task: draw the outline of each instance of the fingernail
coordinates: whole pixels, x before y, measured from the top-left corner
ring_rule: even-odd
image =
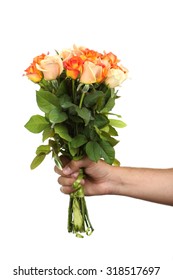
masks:
[[[61,186],[60,190],[63,194],[64,192],[64,188],[62,187]]]
[[[79,182],[83,185],[85,184],[85,180],[83,179]]]
[[[70,167],[66,166],[68,167],[63,168],[63,172],[66,176],[67,175],[71,174],[72,171],[71,171]]]
[[[79,174],[79,172],[76,172],[71,175],[73,178],[77,178]]]

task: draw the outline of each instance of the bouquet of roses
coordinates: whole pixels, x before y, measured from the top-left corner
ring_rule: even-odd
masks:
[[[36,150],[36,155],[31,164],[31,169],[36,168],[44,159],[49,154],[51,154],[57,166],[61,169],[61,155],[64,155],[70,159],[78,160],[85,156],[91,160],[96,162],[100,159],[104,160],[109,164],[119,165],[119,161],[115,157],[115,153],[114,146],[119,142],[116,138],[118,135],[116,128],[120,128],[125,126],[124,122],[120,120],[121,116],[111,112],[118,97],[118,89],[121,84],[127,77],[127,69],[120,65],[117,56],[111,52],[107,53],[105,52],[101,53],[87,48],[74,46],[72,49],[67,49],[57,52],[53,55],[47,54],[42,54],[34,58],[30,66],[25,70],[25,74],[32,82],[36,83],[39,87],[36,91],[36,102],[42,114],[33,115],[25,125],[28,130],[33,133],[42,133],[42,141],[47,143],[39,146]],[[78,177],[73,185],[75,191],[70,195],[70,199],[68,211],[68,231],[74,233],[79,237],[84,237],[80,234],[84,232],[88,235],[92,234],[93,228],[89,219],[83,188],[80,182],[85,175],[82,169],[81,169]]]

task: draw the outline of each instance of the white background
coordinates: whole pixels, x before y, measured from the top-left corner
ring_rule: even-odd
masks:
[[[92,236],[79,239],[66,232],[68,197],[60,193],[56,175],[53,170],[54,164],[50,157],[44,163],[34,171],[30,170],[29,166],[34,156],[36,147],[41,144],[41,135],[30,134],[23,126],[33,114],[41,113],[36,106],[35,97],[35,85],[22,76],[23,72],[30,64],[34,56],[48,52],[54,52],[54,49],[71,48],[73,44],[80,45],[100,51],[112,51],[121,59],[121,63],[130,70],[130,79],[125,82],[119,92],[121,96],[116,105],[115,112],[122,115],[127,127],[119,131],[119,138],[120,142],[116,148],[117,157],[121,162],[122,166],[168,168],[173,166],[173,133],[172,129],[173,113],[172,107],[173,95],[172,75],[173,55],[172,27],[173,23],[171,0],[150,0],[145,1],[131,0],[84,1],[80,0],[67,1],[49,0],[26,1],[20,0],[10,1],[6,0],[0,4],[1,51],[0,66],[0,132],[1,150],[0,155],[1,167],[0,186],[1,244],[0,253],[2,257],[0,267],[0,272],[2,280],[25,279],[58,279],[58,276],[29,276],[13,276],[13,269],[19,266],[26,268],[34,267],[43,268],[50,268],[54,267],[65,268],[69,265],[74,268],[95,268],[103,271],[94,279],[113,279],[117,276],[106,276],[105,271],[107,266],[161,266],[159,276],[120,276],[115,279],[163,279],[168,280],[173,279],[173,224],[172,220],[173,208],[171,207],[125,197],[112,196],[92,197],[87,197],[87,204],[91,220],[95,230]],[[65,276],[69,279],[89,279],[89,276]]]

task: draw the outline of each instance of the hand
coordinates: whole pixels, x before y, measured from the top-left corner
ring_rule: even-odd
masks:
[[[67,158],[63,157],[61,159],[64,167],[61,171],[56,165],[55,168],[55,172],[61,176],[58,178],[58,182],[61,186],[62,184],[61,191],[66,194],[69,194],[74,191],[72,185],[76,179],[79,173],[79,168],[83,168],[85,176],[83,180],[82,178],[81,184],[85,187],[84,188],[85,195],[99,195],[110,194],[114,193],[114,195],[117,187],[117,194],[118,192],[118,188],[115,183],[115,177],[113,183],[112,176],[111,176],[114,172],[114,178],[115,176],[115,167],[112,166],[108,164],[101,160],[100,159],[97,163],[92,161],[87,158],[82,159],[77,161],[74,160],[70,161]]]
[[[84,187],[85,195],[103,195],[108,194],[121,195],[140,199],[173,206],[173,168],[165,169],[140,168],[122,167],[116,167],[108,164],[100,159],[97,163],[91,161],[87,158],[77,161],[70,161],[66,158],[62,157],[62,162],[64,167],[62,171],[55,166],[55,172],[61,176],[58,179],[59,184],[62,185],[61,190],[64,193],[69,194],[74,191],[72,186],[74,182],[78,176],[80,168],[83,168],[85,176],[81,183]]]

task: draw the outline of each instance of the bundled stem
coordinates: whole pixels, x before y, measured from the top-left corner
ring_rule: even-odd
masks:
[[[84,236],[79,233],[85,233],[90,236],[94,229],[93,228],[89,219],[89,217],[86,203],[83,188],[80,182],[83,177],[83,170],[81,169],[78,177],[74,183],[73,186],[75,190],[75,192],[70,194],[69,208],[68,211],[68,232],[72,232],[76,234],[76,237],[84,238],[82,237]]]

